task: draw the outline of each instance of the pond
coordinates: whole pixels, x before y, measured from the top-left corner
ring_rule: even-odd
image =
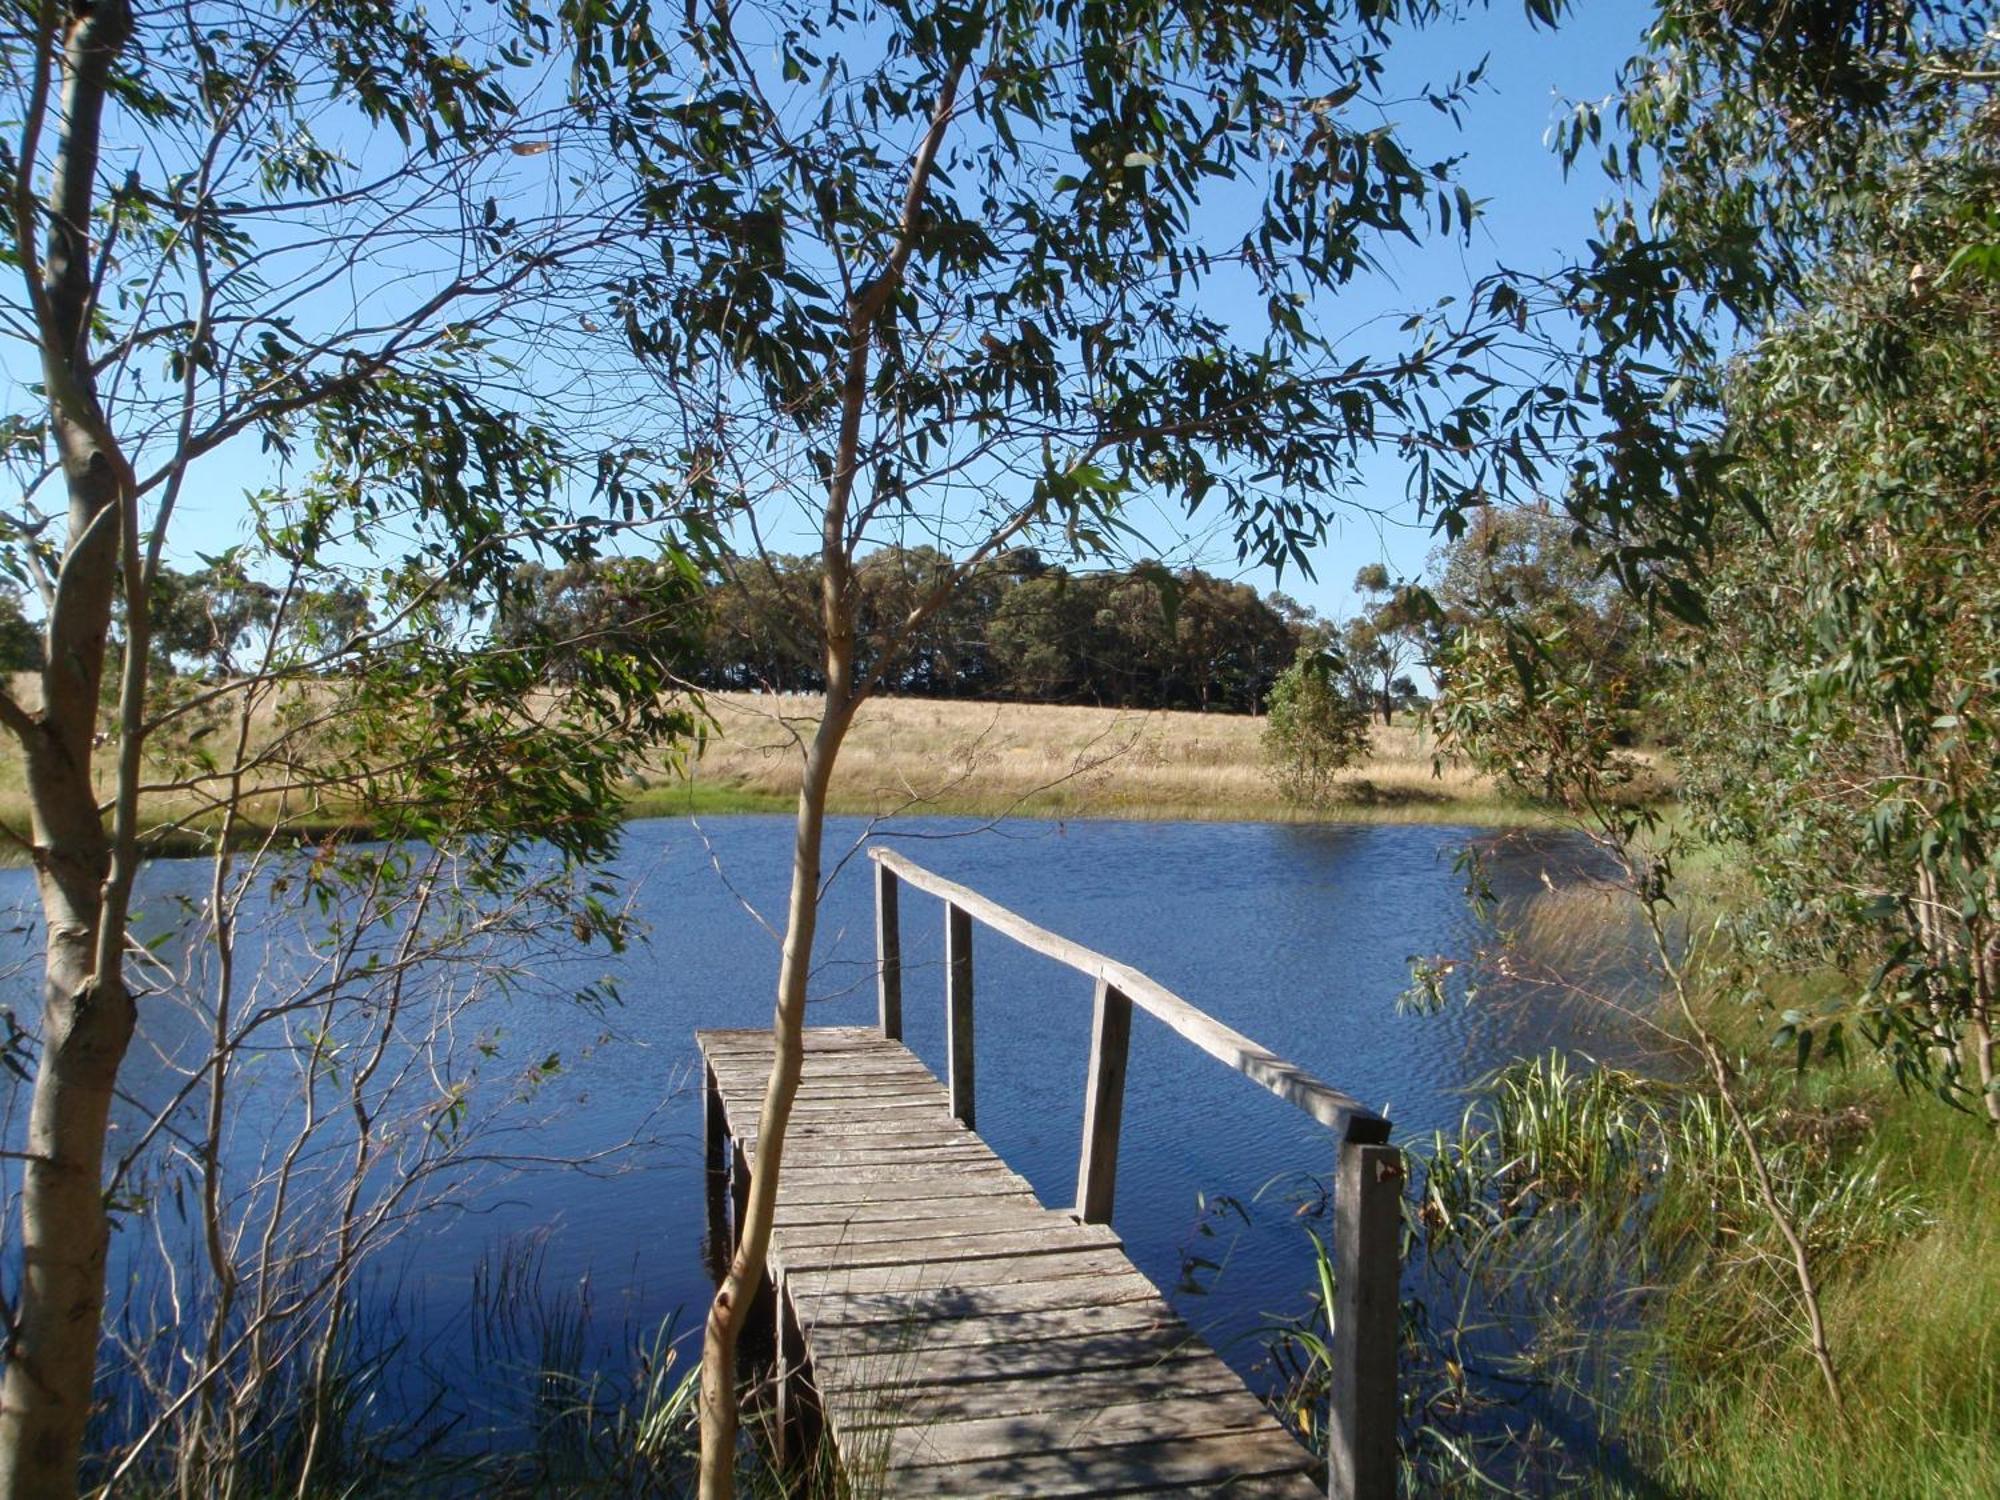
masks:
[[[874,1021],[872,886],[861,840],[869,836],[1053,929],[1142,970],[1217,1017],[1390,1116],[1404,1140],[1456,1124],[1469,1085],[1508,1059],[1556,1046],[1616,1058],[1634,1045],[1598,1008],[1563,1004],[1556,991],[1489,980],[1482,1002],[1427,1017],[1398,1013],[1413,957],[1467,954],[1491,936],[1455,862],[1470,847],[1504,908],[1517,911],[1576,885],[1589,859],[1577,840],[1425,825],[915,821],[884,828],[836,818],[828,829],[829,868],[845,856],[826,897],[809,1020],[816,1025]],[[697,1330],[707,1294],[694,1028],[768,1023],[779,948],[758,918],[782,921],[791,837],[790,818],[743,817],[634,823],[616,872],[631,888],[650,937],[612,961],[622,1000],[599,1015],[532,1000],[502,1001],[479,1035],[515,1056],[561,1060],[540,1093],[532,1155],[551,1160],[608,1158],[497,1175],[408,1231],[375,1267],[366,1295],[464,1396],[496,1376],[458,1356],[477,1267],[490,1282],[503,1247],[532,1246],[540,1296],[569,1294],[582,1319],[583,1360],[625,1370],[634,1343],[678,1311],[681,1329]],[[1331,1173],[1335,1147],[1323,1128],[1141,1015],[1134,1018],[1115,1221],[1133,1259],[1238,1369],[1257,1382],[1266,1319],[1305,1309],[1312,1252],[1295,1211]],[[1088,979],[978,930],[978,1104],[982,1134],[1052,1207],[1072,1200],[1093,999]],[[906,1041],[936,1070],[943,1056],[942,912],[931,897],[904,891]],[[204,865],[161,861],[145,870],[141,899],[157,919],[205,881]],[[127,1074],[140,1099],[171,1082],[144,1034]],[[32,962],[4,981],[16,1010],[32,1015]],[[1,871],[0,895],[10,907],[32,899],[26,872]]]

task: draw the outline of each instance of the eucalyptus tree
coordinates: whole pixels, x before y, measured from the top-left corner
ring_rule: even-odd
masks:
[[[1765,935],[1786,946],[1802,939],[1876,974],[1825,1016],[1787,1019],[1801,1055],[1859,1025],[1901,1068],[2000,1121],[1991,1018],[2000,976],[2000,859],[1992,833],[2000,801],[1991,752],[1996,641],[1986,622],[1996,578],[1991,508],[1992,228],[2000,211],[1994,120],[2000,49],[1990,7],[1953,0],[1732,6],[1665,0],[1609,107],[1578,110],[1562,143],[1574,160],[1600,145],[1617,193],[1602,214],[1595,258],[1564,278],[1562,303],[1585,330],[1573,377],[1611,419],[1602,446],[1576,468],[1569,504],[1627,582],[1701,628],[1684,638],[1692,780],[1725,836],[1745,841],[1772,899]]]
[[[1435,606],[1428,592],[1406,580],[1392,578],[1384,563],[1367,564],[1357,571],[1353,589],[1368,598],[1362,612],[1343,626],[1342,643],[1347,668],[1359,691],[1372,697],[1386,727],[1393,722],[1393,711],[1398,698],[1406,702],[1415,698],[1415,684],[1407,674],[1422,659],[1426,646],[1426,627],[1434,622]]]
[[[1994,114],[2000,43],[1988,6],[1940,0],[1730,4],[1659,0],[1644,44],[1607,104],[1579,107],[1559,141],[1572,163],[1599,151],[1613,187],[1587,261],[1549,280],[1563,343],[1552,375],[1590,415],[1564,503],[1608,573],[1681,628],[1666,637],[1683,671],[1665,690],[1679,704],[1692,797],[1772,897],[1748,936],[1764,951],[1842,960],[1852,977],[1824,1015],[1788,1014],[1780,1033],[1803,1065],[1818,1043],[1841,1043],[1856,1021],[1905,1076],[1926,1079],[1958,1105],[1996,1111],[1992,1048],[2000,782],[1993,774],[1994,705],[1991,286],[1978,277],[1996,211]],[[1660,970],[1748,1160],[1765,1216],[1785,1241],[1807,1339],[1836,1416],[1847,1418],[1803,1218],[1782,1187],[1716,1038],[1688,998],[1693,948],[1672,951],[1663,919],[1682,837],[1628,795],[1638,767],[1618,750],[1617,696],[1629,679],[1614,660],[1498,598],[1455,634],[1443,665],[1442,737],[1522,789],[1567,804],[1613,853],[1651,924]],[[1495,291],[1527,323],[1534,307],[1511,282]]]
[[[1729,385],[1730,482],[1757,497],[1766,527],[1719,526],[1705,594],[1712,626],[1681,640],[1685,679],[1709,685],[1677,696],[1690,798],[1719,835],[1742,846],[1767,900],[1760,929],[1777,950],[1867,976],[1814,1009],[1787,1014],[1783,1034],[1804,1062],[1816,1044],[1837,1051],[1859,1030],[1904,1077],[2000,1126],[2000,697],[2000,471],[1991,437],[2000,423],[2000,373],[1992,354],[2000,323],[2000,283],[1969,273],[1913,278],[1913,268],[1945,268],[1973,228],[2000,209],[2000,159],[1932,168],[1917,163],[1870,233],[1809,284],[1809,304],[1766,336]]]
[[[1606,101],[1579,104],[1554,135],[1571,170],[1600,166],[1611,187],[1588,258],[1544,282],[1575,341],[1560,351],[1560,378],[1601,421],[1572,472],[1566,507],[1600,544],[1621,580],[1678,615],[1700,618],[1697,580],[1719,515],[1760,515],[1755,487],[1730,483],[1726,417],[1731,360],[1763,334],[1818,303],[1843,259],[1877,238],[1898,201],[1910,205],[1915,174],[1931,177],[1930,202],[1951,191],[1938,173],[1990,159],[1996,40],[1989,7],[1970,0],[1839,0],[1718,6],[1703,0],[1658,0],[1643,43]],[[1955,209],[1961,249],[1991,240],[1975,195]],[[1495,288],[1524,321],[1533,314],[1516,281]],[[1914,293],[1944,268],[1943,263],[1905,266]]]
[[[1322,808],[1333,798],[1339,774],[1368,755],[1370,713],[1365,699],[1349,691],[1348,672],[1337,651],[1301,644],[1290,667],[1278,677],[1271,690],[1263,740],[1271,776],[1287,799],[1310,809]]]
[[[1399,24],[1436,19],[1440,5],[1327,0],[1190,8],[1144,0],[768,4],[633,13],[584,57],[583,75],[622,101],[623,143],[648,177],[667,279],[632,283],[622,316],[629,337],[659,370],[683,481],[753,569],[766,549],[814,539],[819,589],[790,616],[823,659],[824,709],[801,741],[795,860],[774,1012],[775,1052],[739,1246],[708,1317],[704,1362],[702,1492],[726,1494],[736,1429],[733,1348],[762,1275],[801,1049],[823,863],[827,781],[856,710],[968,578],[1023,544],[1078,557],[1113,552],[1133,536],[1139,502],[1231,534],[1242,557],[1301,567],[1370,449],[1397,448],[1409,461],[1413,501],[1436,515],[1505,488],[1532,451],[1514,440],[1527,408],[1498,403],[1478,359],[1499,335],[1484,307],[1419,319],[1404,343],[1341,342],[1320,328],[1387,240],[1467,227],[1474,205],[1447,163],[1421,164],[1404,150],[1386,95],[1385,50]],[[865,651],[858,637],[858,557],[881,544],[934,550],[906,608]],[[657,59],[670,80],[632,92],[620,69],[634,55]],[[1441,109],[1455,109],[1470,75],[1431,91]]]
[[[21,490],[0,516],[0,565],[39,602],[42,665],[29,692],[0,685],[0,725],[21,751],[30,826],[18,835],[40,892],[45,954],[29,1107],[8,1226],[0,1412],[0,1496],[74,1495],[105,1296],[108,1121],[149,979],[131,928],[133,884],[149,822],[189,820],[218,847],[215,897],[200,920],[221,955],[243,884],[226,878],[232,838],[254,827],[271,847],[289,816],[327,808],[438,848],[484,838],[465,890],[496,892],[527,875],[522,842],[544,836],[568,862],[607,848],[622,758],[681,721],[660,705],[661,654],[588,656],[581,682],[559,701],[535,703],[532,655],[479,652],[480,622],[528,556],[577,557],[659,504],[661,493],[592,423],[599,355],[582,355],[608,276],[641,225],[636,191],[594,151],[603,131],[567,98],[563,31],[530,5],[444,15],[406,4],[26,0],[10,7],[3,41],[7,242],[5,452]],[[252,542],[228,563],[273,588],[259,663],[213,684],[156,691],[156,599],[192,498],[245,490]],[[234,1045],[227,978],[210,1006],[219,1049],[185,1081],[220,1116]],[[207,1356],[239,1347],[228,1307],[235,1271],[217,1261],[219,1321],[179,1400],[202,1408],[218,1375]],[[385,857],[360,879],[422,901],[422,863]],[[300,888],[328,904],[343,861],[323,850]],[[615,926],[595,895],[579,892],[571,913],[583,933]],[[669,556],[655,592],[662,602],[693,590],[693,575]],[[362,1119],[362,1161],[393,1165],[383,1154]],[[217,716],[232,725],[233,755],[213,749]]]

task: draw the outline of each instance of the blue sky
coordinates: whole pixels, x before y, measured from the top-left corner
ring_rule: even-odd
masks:
[[[1417,160],[1462,155],[1461,180],[1484,205],[1470,240],[1391,247],[1382,264],[1388,280],[1357,291],[1355,321],[1380,308],[1406,309],[1456,295],[1500,263],[1521,269],[1552,268],[1578,256],[1594,227],[1593,210],[1604,195],[1603,179],[1587,162],[1567,181],[1558,159],[1543,141],[1550,126],[1575,101],[1610,94],[1620,65],[1637,49],[1652,8],[1638,0],[1581,0],[1557,32],[1531,27],[1518,4],[1498,0],[1458,24],[1421,35],[1394,56],[1412,79],[1445,77],[1487,56],[1485,85],[1466,111],[1462,131],[1424,105],[1406,117]],[[1315,580],[1285,576],[1284,589],[1333,618],[1354,612],[1353,575],[1364,564],[1381,561],[1400,576],[1417,576],[1437,539],[1406,507],[1399,522],[1364,516],[1341,522],[1314,560]],[[1374,491],[1383,502],[1400,502],[1406,478],[1400,465],[1387,458],[1371,465]],[[1267,587],[1268,575],[1251,571],[1245,579]]]
[[[1577,254],[1592,227],[1592,209],[1602,194],[1601,180],[1588,168],[1569,181],[1543,138],[1570,101],[1606,95],[1621,62],[1635,49],[1651,8],[1641,0],[1578,0],[1577,11],[1555,32],[1531,28],[1517,0],[1493,0],[1458,23],[1396,38],[1389,93],[1415,93],[1418,83],[1443,81],[1487,57],[1486,80],[1465,111],[1463,130],[1418,101],[1399,118],[1416,160],[1463,156],[1460,179],[1485,206],[1470,239],[1384,247],[1383,275],[1365,279],[1322,315],[1325,329],[1366,348],[1375,336],[1369,328],[1385,318],[1459,293],[1500,262],[1521,268],[1549,267]],[[1395,459],[1384,456],[1369,464],[1367,501],[1392,513],[1344,517],[1314,560],[1315,579],[1287,573],[1281,586],[1328,616],[1342,617],[1356,606],[1350,583],[1358,566],[1380,560],[1398,575],[1417,575],[1435,542],[1428,526],[1401,504],[1405,476]],[[244,536],[243,493],[269,484],[273,476],[254,443],[244,442],[209,459],[177,518],[171,550],[182,561],[224,549]],[[1227,536],[1210,533],[1161,551],[1177,562],[1191,561],[1267,588],[1279,582],[1266,570],[1239,571]],[[1142,530],[1167,542],[1185,525],[1172,516],[1138,517]],[[1384,348],[1393,342],[1393,318],[1381,337]]]

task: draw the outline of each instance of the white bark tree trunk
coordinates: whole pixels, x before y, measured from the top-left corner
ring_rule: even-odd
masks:
[[[130,36],[131,16],[123,0],[103,0],[73,12],[57,46],[54,12],[46,13],[33,64],[39,69],[13,203],[17,243],[37,321],[46,389],[69,502],[68,539],[49,612],[41,706],[30,714],[11,704],[7,719],[23,747],[35,870],[45,927],[43,1011],[20,1197],[22,1264],[0,1391],[0,1500],[52,1500],[75,1496],[104,1304],[108,1229],[102,1182],[104,1148],[118,1071],[133,1032],[136,1011],[122,973],[125,915],[133,869],[131,786],[120,786],[117,849],[104,831],[91,769],[107,637],[122,562],[130,607],[122,717],[132,772],[145,670],[143,582],[133,573],[136,501],[130,468],[107,428],[90,372],[91,228],[100,132],[113,60]],[[43,213],[32,185],[51,83],[60,77],[51,201]],[[38,264],[32,248],[47,217],[47,251]]]

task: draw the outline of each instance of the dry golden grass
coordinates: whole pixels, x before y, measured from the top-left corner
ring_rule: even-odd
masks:
[[[1345,780],[1340,803],[1310,816],[1285,802],[1266,773],[1261,719],[1233,715],[893,698],[873,700],[862,709],[839,756],[830,799],[837,811],[876,814],[916,810],[994,816],[1015,813],[1064,817],[1290,819],[1308,816],[1347,819],[1521,821],[1524,813],[1502,802],[1488,782],[1454,766],[1435,774],[1429,739],[1409,724],[1373,728],[1373,755]],[[716,727],[691,772],[695,802],[713,806],[787,806],[796,794],[805,745],[817,722],[817,699],[724,693],[708,700]],[[637,797],[638,810],[665,812],[686,803],[690,792],[662,772]]]
[[[320,794],[285,785],[304,779],[297,766],[326,763],[328,753],[306,717],[284,721],[272,697],[265,696],[254,706],[246,747],[245,793],[237,803],[237,840],[254,843],[268,830],[282,826],[290,837],[318,838],[365,831],[366,821],[353,816],[331,787]],[[190,756],[185,723],[148,741],[139,835],[142,846],[157,852],[195,852],[208,847],[230,787],[228,756],[234,736],[233,716],[240,700],[226,697],[217,707],[224,732],[210,736],[209,747],[223,758],[211,762]],[[30,825],[23,759],[10,739],[0,768],[0,863],[17,863],[26,851],[20,837]],[[100,805],[108,808],[114,792],[116,754],[109,741],[116,720],[108,705],[99,711],[103,739],[91,769]],[[40,707],[40,683],[36,673],[14,673],[8,683],[15,700],[32,712]],[[320,703],[327,718],[339,711],[331,696],[300,700],[298,687],[284,688],[289,705]]]
[[[1266,772],[1261,719],[1234,715],[888,698],[864,706],[840,754],[831,795],[833,811],[874,815],[922,812],[990,817],[1005,816],[1289,820],[1306,819],[1499,823],[1531,821],[1532,815],[1460,766],[1435,774],[1429,739],[1411,723],[1373,727],[1373,755],[1342,782],[1339,801],[1311,813],[1285,802]],[[630,810],[634,816],[790,809],[796,796],[805,742],[817,724],[817,698],[718,693],[706,701],[715,724],[686,778],[665,765],[650,766],[632,779]],[[214,813],[208,799],[184,794],[149,798],[145,819],[163,849],[199,842]],[[24,831],[28,821],[20,759],[0,757],[0,825]],[[298,808],[258,805],[246,810],[253,824],[298,817]],[[16,695],[32,702],[33,678],[16,680]],[[253,726],[252,753],[272,731]],[[340,822],[338,807],[321,809],[328,826]],[[19,854],[0,847],[0,862]]]

